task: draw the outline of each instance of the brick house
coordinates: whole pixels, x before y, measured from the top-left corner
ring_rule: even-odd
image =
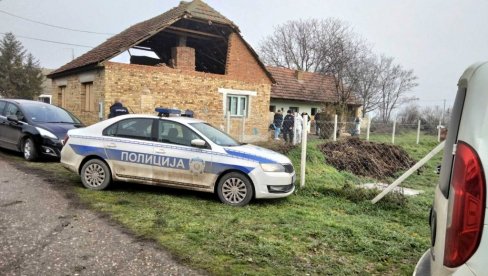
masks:
[[[267,69],[270,72],[276,83],[272,85],[270,104],[270,111],[274,113],[277,109],[285,112],[290,109],[300,113],[305,112],[313,116],[319,111],[324,108],[327,113],[335,114],[335,108],[338,101],[338,97],[334,87],[335,85],[333,76],[329,76],[321,74],[279,67],[268,66]],[[361,105],[354,97],[348,104],[348,117],[352,118],[360,115],[361,109]]]
[[[235,137],[241,137],[242,117],[246,118],[244,141],[266,140],[267,122],[261,119],[268,115],[271,87],[274,80],[251,47],[240,34],[239,28],[231,21],[200,0],[189,2],[182,2],[176,7],[158,16],[132,26],[81,56],[56,70],[49,75],[53,82],[53,103],[71,111],[86,124],[91,124],[108,117],[110,105],[117,99],[122,99],[125,106],[136,113],[147,113],[154,114],[154,108],[160,106],[194,110],[196,118],[203,119],[222,129],[227,123],[223,114],[230,113],[230,132]]]

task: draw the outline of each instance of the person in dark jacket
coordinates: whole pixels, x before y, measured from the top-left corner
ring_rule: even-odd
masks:
[[[283,116],[280,109],[275,113],[273,121],[274,131],[274,138],[275,140],[279,140],[279,135],[282,127],[283,121]]]
[[[292,143],[293,141],[293,131],[295,118],[294,118],[292,110],[288,110],[287,113],[288,114],[284,117],[283,124],[283,134],[285,142],[289,142]]]
[[[110,108],[110,112],[108,118],[111,118],[116,117],[122,115],[129,114],[128,110],[127,108],[123,106],[122,101],[118,99],[117,98],[114,102],[114,103]]]

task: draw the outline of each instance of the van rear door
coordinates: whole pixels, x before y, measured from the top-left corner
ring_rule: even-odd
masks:
[[[430,220],[432,245],[431,251],[431,275],[442,275],[451,272],[465,263],[471,255],[465,257],[456,255],[461,251],[452,250],[454,245],[459,245],[460,235],[453,235],[453,229],[463,229],[471,234],[477,232],[472,229],[467,229],[466,226],[472,224],[470,214],[474,214],[469,208],[483,209],[482,215],[478,211],[478,218],[484,219],[485,198],[476,190],[474,198],[465,188],[472,189],[475,184],[468,178],[472,177],[467,169],[478,161],[476,145],[473,149],[473,138],[471,134],[476,132],[475,126],[480,128],[486,119],[482,114],[486,112],[486,92],[480,86],[488,88],[488,63],[471,65],[463,74],[458,83],[458,90],[453,108],[451,120],[449,126],[440,174],[440,181],[435,192],[435,198]],[[482,110],[477,110],[480,105],[474,103],[482,101],[485,106]],[[454,187],[453,183],[460,183],[459,179],[465,184]],[[473,125],[473,117],[478,115],[481,117],[474,119],[477,123]],[[478,137],[486,140],[488,137]],[[484,72],[479,72],[482,67]],[[449,240],[445,239],[449,235]],[[477,243],[473,248],[477,247]]]

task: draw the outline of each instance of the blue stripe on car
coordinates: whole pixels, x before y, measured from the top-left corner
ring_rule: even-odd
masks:
[[[154,166],[172,168],[172,169],[189,170],[191,159],[181,158],[166,156],[142,153],[111,149],[107,149],[89,146],[70,144],[70,145],[76,153],[83,156],[96,155],[105,159],[114,160],[123,162],[143,164]],[[227,170],[236,170],[241,171],[247,174],[251,172],[254,168],[245,166],[214,162],[209,163],[211,164],[205,164],[204,172],[218,175]]]
[[[225,150],[229,155],[245,159],[260,163],[277,163],[276,161],[263,157],[239,151],[226,148],[225,149]]]

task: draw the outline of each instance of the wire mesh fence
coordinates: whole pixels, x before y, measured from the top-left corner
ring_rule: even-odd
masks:
[[[269,116],[267,134],[268,142],[261,144],[268,148],[281,153],[287,154],[294,150],[293,156],[299,154],[302,158],[302,163],[295,157],[294,162],[298,175],[305,174],[305,169],[300,174],[300,169],[310,166],[317,166],[317,160],[312,158],[304,158],[309,154],[315,155],[319,154],[323,156],[323,163],[319,166],[332,167],[352,184],[381,189],[387,183],[391,183],[417,163],[445,137],[446,130],[421,121],[413,122],[383,122],[367,119],[350,118],[340,121],[339,116],[331,115],[320,121],[311,116],[303,116],[298,113],[279,116]],[[226,132],[240,142],[254,142],[246,140],[251,136],[250,130],[254,128],[245,116],[240,117],[224,116],[221,127],[222,131]],[[305,139],[312,143],[312,147],[305,146],[301,152],[297,148],[303,145]],[[428,172],[432,173],[436,164],[427,164]],[[426,169],[420,168],[415,173],[420,174]],[[403,193],[405,189],[399,189]]]
[[[325,165],[335,168],[338,173],[347,175],[350,183],[369,188],[385,189],[386,183],[390,183],[407,171],[434,148],[438,143],[444,139],[446,132],[444,128],[439,129],[420,121],[414,122],[382,122],[366,119],[351,118],[342,122],[336,116],[332,116],[327,120],[317,120],[311,119],[306,126],[308,139],[313,145],[324,157]],[[297,119],[293,127],[284,131],[282,127],[277,131],[271,121],[269,133],[270,141],[267,146],[276,151],[286,153],[295,147],[299,147],[304,138],[298,136],[304,126],[297,128]],[[428,163],[414,172],[414,174],[422,174],[425,170],[430,174],[434,173],[437,164]],[[311,158],[306,158],[305,166],[315,166]],[[403,194],[407,189],[399,188],[398,190]],[[292,139],[289,138],[288,133],[293,133]],[[295,113],[295,119],[299,115]]]

